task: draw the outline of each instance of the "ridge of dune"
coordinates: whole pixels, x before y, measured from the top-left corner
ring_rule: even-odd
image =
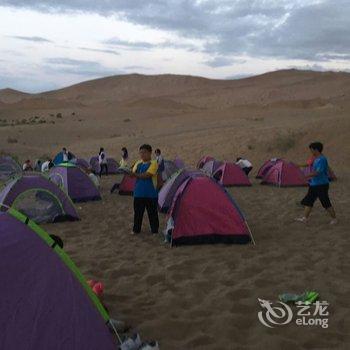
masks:
[[[31,96],[31,94],[20,91],[14,89],[8,88],[3,88],[5,89],[0,89],[0,102],[5,103],[15,103],[20,101],[23,99]]]

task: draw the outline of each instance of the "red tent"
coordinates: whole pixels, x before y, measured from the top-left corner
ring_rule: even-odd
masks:
[[[214,180],[208,177],[191,177],[186,180],[178,189],[169,214],[169,218],[166,231],[167,235],[171,235],[171,245],[210,243],[248,243],[250,240],[250,231],[243,215],[234,201],[222,186],[218,185]]]
[[[269,184],[276,185],[280,187],[293,186],[307,186],[307,181],[303,173],[299,167],[295,164],[284,160],[281,160],[271,167],[267,172],[263,178],[261,184]]]
[[[214,160],[214,158],[210,156],[205,156],[201,158],[197,164],[197,168],[200,169],[202,169],[205,163],[209,161]]]
[[[224,162],[213,174],[213,178],[221,184],[221,185],[226,186],[251,186],[251,183],[248,177],[244,172],[238,165],[232,163]]]
[[[263,178],[270,168],[279,162],[283,160],[278,158],[273,158],[268,160],[267,160],[260,168],[256,176],[256,178]]]
[[[130,175],[125,174],[119,186],[119,194],[122,195],[133,195],[134,187],[135,189],[136,178],[134,177],[128,176]]]

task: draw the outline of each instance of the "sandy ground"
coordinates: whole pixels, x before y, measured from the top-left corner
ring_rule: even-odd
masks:
[[[45,154],[52,154],[64,145],[79,155],[86,157],[93,155],[102,144],[109,154],[119,158],[119,148],[125,145],[129,147],[132,158],[137,157],[137,145],[146,141],[163,149],[166,157],[171,158],[178,154],[192,167],[203,154],[210,154],[220,159],[230,160],[242,154],[254,162],[254,173],[267,157],[282,156],[300,162],[307,158],[307,143],[316,139],[325,142],[327,155],[340,180],[331,185],[331,197],[339,217],[339,225],[331,227],[323,209],[317,203],[309,226],[293,222],[303,209],[298,204],[306,188],[278,188],[260,185],[255,179],[251,188],[229,188],[230,192],[246,215],[257,245],[214,245],[171,248],[164,244],[160,236],[150,236],[146,220],[142,234],[136,237],[129,235],[132,223],[132,198],[108,193],[116,179],[113,175],[102,179],[103,201],[78,204],[81,222],[44,225],[49,233],[58,234],[64,239],[66,249],[86,277],[103,281],[106,289],[105,301],[113,315],[128,322],[146,339],[157,339],[164,350],[219,349],[284,349],[350,349],[349,300],[349,226],[350,222],[349,177],[350,144],[349,139],[350,76],[291,71],[236,82],[210,83],[188,79],[184,82],[173,79],[170,85],[181,85],[176,91],[161,81],[147,82],[148,96],[141,89],[143,81],[120,81],[118,93],[108,95],[111,87],[105,91],[106,100],[101,102],[103,92],[91,93],[94,83],[47,94],[40,97],[45,103],[32,100],[7,90],[6,99],[0,106],[0,119],[17,120],[37,115],[47,121],[40,124],[6,125],[0,128],[0,147],[3,152],[18,155],[20,159],[40,157]],[[314,289],[320,293],[320,299],[330,302],[329,328],[286,325],[270,329],[259,323],[259,298],[275,301],[281,292],[301,292]],[[165,90],[168,97],[157,98]],[[163,228],[165,219],[162,215],[160,224]],[[57,118],[56,113],[62,113],[63,118]],[[125,83],[132,84],[124,91]],[[112,84],[110,79],[103,84]]]

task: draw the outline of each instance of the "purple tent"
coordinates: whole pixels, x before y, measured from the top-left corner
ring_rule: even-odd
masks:
[[[178,169],[182,169],[185,168],[185,164],[180,158],[176,157],[174,161],[174,163]]]
[[[85,171],[90,168],[90,166],[88,162],[84,159],[82,158],[78,158],[77,160],[76,158],[76,162],[75,164]]]
[[[116,160],[112,158],[107,158],[107,163],[108,173],[111,174],[116,174],[118,170],[118,164]],[[97,174],[101,171],[100,170],[99,160],[97,156],[95,156],[90,158],[90,166],[92,170],[95,174]]]
[[[0,314],[0,341],[1,349],[12,350],[26,349],[45,350],[79,349],[90,350],[100,349],[109,350],[116,349],[117,345],[107,325],[109,317],[106,311],[85,281],[77,267],[67,255],[44,230],[15,210],[12,209],[6,212],[0,212],[0,254],[1,258],[0,271],[1,280],[4,287],[1,291]]]
[[[55,222],[68,220],[72,221],[80,219],[72,202],[65,192],[52,182],[41,174],[33,173],[28,173],[11,181],[3,188],[0,194],[0,202],[8,207],[12,207],[24,214],[37,223],[48,222]],[[2,210],[6,209],[3,206]]]
[[[1,156],[0,159],[0,181],[5,181],[12,177],[16,177],[22,173],[22,169],[21,167],[12,157],[8,156]]]
[[[98,189],[88,175],[82,170],[80,168],[69,163],[65,163],[58,166],[53,167],[50,171],[49,176],[50,180],[60,187],[65,189],[71,199],[75,202],[81,202],[97,200],[101,200],[101,196]]]
[[[158,200],[159,210],[166,213],[170,209],[175,195],[177,190],[186,179],[190,178],[207,176],[203,172],[199,171],[191,171],[183,169],[174,174],[163,186],[159,193]]]

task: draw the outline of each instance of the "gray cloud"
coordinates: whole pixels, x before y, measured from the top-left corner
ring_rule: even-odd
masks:
[[[105,41],[104,44],[130,50],[148,50],[160,48],[164,48],[185,49],[191,51],[199,50],[196,46],[190,44],[182,43],[177,43],[169,41],[164,41],[160,43],[151,43],[143,41],[128,41],[115,37],[116,38],[111,38]]]
[[[150,70],[151,68],[143,66],[133,65],[129,66],[123,67],[124,70]]]
[[[215,68],[227,66],[231,66],[234,64],[241,64],[246,62],[245,60],[232,58],[228,57],[220,56],[218,56],[203,62],[205,64],[213,68]]]
[[[108,49],[99,49],[93,48],[79,47],[80,50],[94,52],[106,53],[116,55],[121,55],[116,51]]]
[[[9,37],[20,40],[33,42],[42,43],[52,43],[52,41],[42,37],[34,36],[9,36]]]
[[[120,70],[108,68],[96,61],[80,60],[73,59],[61,57],[57,57],[55,58],[50,58],[45,60],[46,65],[44,69],[48,72],[53,72],[61,74],[70,74],[82,76],[86,77],[86,78],[107,76],[119,74],[123,73]]]
[[[350,53],[350,0],[344,0],[278,0],[206,0],[202,1],[186,0],[121,0],[117,1],[103,0],[96,1],[88,0],[49,0],[44,2],[37,0],[2,0],[2,5],[9,6],[23,7],[45,12],[53,12],[74,11],[96,13],[106,16],[117,16],[135,24],[145,25],[155,29],[160,29],[175,32],[183,37],[201,39],[206,42],[204,49],[209,54],[214,54],[219,56],[232,55],[248,55],[254,57],[259,57],[293,59],[301,59],[313,61],[324,61],[335,60],[337,56],[342,55],[348,60]],[[147,50],[159,47],[169,47],[169,42],[159,46],[145,42],[128,43],[117,38],[111,45],[121,46],[135,50]],[[173,48],[179,48],[174,44]]]

